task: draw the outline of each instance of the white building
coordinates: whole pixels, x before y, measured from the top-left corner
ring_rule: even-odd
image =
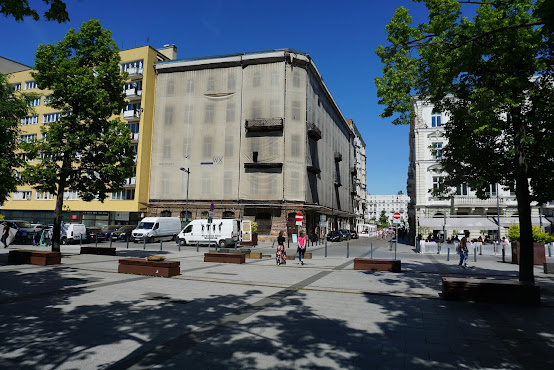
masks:
[[[471,189],[465,184],[460,184],[457,188],[453,198],[444,200],[432,196],[430,190],[438,186],[446,174],[441,171],[438,161],[441,157],[443,148],[448,144],[447,140],[444,136],[444,126],[448,124],[448,118],[444,113],[434,112],[433,106],[428,102],[414,98],[411,103],[414,115],[410,125],[410,135],[409,140],[410,150],[407,189],[410,200],[408,208],[409,228],[414,238],[419,233],[424,237],[430,233],[439,234],[444,228],[450,237],[455,230],[460,234],[468,230],[471,237],[490,235],[494,239],[498,234],[498,208],[500,212],[500,236],[505,236],[510,225],[518,223],[517,210],[517,204],[515,193],[496,184],[490,184],[489,199],[479,199]],[[535,205],[532,209],[532,216],[533,224],[540,225],[538,209]]]
[[[351,169],[354,176],[354,188],[352,189],[354,197],[354,212],[356,215],[356,225],[361,225],[365,223],[364,219],[367,206],[367,193],[366,186],[367,188],[366,175],[366,145],[353,120],[348,118],[347,121],[351,127],[351,128],[354,133],[354,152],[355,166]]]
[[[400,194],[375,195],[367,194],[367,206],[366,219],[372,222],[379,222],[382,211],[385,211],[388,219],[388,222],[392,224],[393,220],[393,215],[395,212],[399,212],[401,216],[401,224],[408,225],[408,207],[409,199],[408,195]]]

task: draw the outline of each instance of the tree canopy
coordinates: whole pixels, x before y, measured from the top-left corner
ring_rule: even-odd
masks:
[[[102,201],[106,198],[108,192],[122,188],[126,178],[131,177],[135,154],[130,143],[130,131],[120,119],[112,116],[118,115],[126,104],[123,92],[125,77],[120,73],[118,49],[111,37],[111,33],[101,27],[99,21],[94,19],[83,24],[79,32],[71,28],[63,40],[54,45],[40,45],[36,53],[34,78],[39,88],[53,90],[48,105],[60,112],[59,120],[42,125],[42,139],[35,142],[21,144],[30,159],[41,158],[37,164],[28,164],[22,178],[40,191],[47,191],[57,196],[56,204],[53,243],[53,249],[59,248],[59,226],[62,218],[63,194],[66,189],[77,191],[83,200],[88,201],[95,199]]]
[[[448,118],[444,133],[448,143],[443,149],[440,163],[445,175],[443,184],[436,192],[448,197],[453,186],[466,183],[481,197],[486,197],[491,183],[515,189],[522,233],[522,255],[520,267],[520,280],[533,281],[532,256],[531,201],[543,202],[554,199],[554,188],[550,183],[554,175],[554,104],[552,2],[544,0],[499,0],[491,1],[413,0],[425,3],[429,13],[429,22],[413,26],[408,10],[402,7],[397,9],[387,28],[389,46],[379,46],[376,51],[383,63],[383,76],[375,79],[381,104],[386,105],[382,117],[394,117],[394,124],[407,124],[413,119],[412,102],[414,96],[432,103],[436,111],[444,112]]]
[[[41,18],[38,11],[30,6],[28,0],[0,0],[0,13],[7,17],[11,16],[17,21],[23,21],[25,17],[32,17],[36,22]],[[69,21],[69,16],[67,11],[65,2],[60,0],[41,0],[50,7],[45,11],[43,15],[46,20],[51,21],[56,21],[59,23]]]

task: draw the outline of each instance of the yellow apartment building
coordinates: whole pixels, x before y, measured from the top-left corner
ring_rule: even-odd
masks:
[[[123,190],[111,193],[104,202],[96,201],[87,202],[80,200],[76,192],[66,188],[64,195],[64,220],[68,221],[100,226],[111,224],[136,224],[145,214],[149,196],[151,150],[154,110],[155,88],[155,77],[154,62],[176,59],[176,46],[166,44],[163,48],[155,49],[150,46],[146,46],[120,51],[121,61],[120,66],[129,76],[124,88],[128,104],[121,114],[121,118],[126,121],[131,133],[132,144],[136,152],[136,164],[133,177],[129,178]],[[34,223],[48,224],[53,222],[55,203],[53,194],[40,192],[27,185],[23,185],[4,202],[0,212],[7,219],[22,219]],[[15,91],[35,92],[42,95],[32,102],[34,112],[20,122],[20,139],[28,141],[41,138],[40,129],[43,123],[56,121],[61,114],[46,104],[52,91],[38,89],[31,75],[32,69],[11,73],[9,80]]]

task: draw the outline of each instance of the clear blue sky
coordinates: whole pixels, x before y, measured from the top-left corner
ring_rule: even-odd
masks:
[[[179,58],[195,57],[284,48],[290,48],[309,53],[345,117],[354,120],[366,144],[367,164],[367,189],[372,194],[395,194],[401,189],[405,194],[408,164],[408,126],[393,126],[391,120],[378,117],[383,107],[379,106],[373,79],[381,74],[381,64],[374,52],[378,45],[386,43],[386,26],[398,6],[406,6],[419,22],[424,21],[425,8],[408,0],[294,0],[255,0],[173,1],[164,0],[146,1],[67,0],[70,22],[63,24],[28,19],[18,23],[9,18],[0,17],[0,55],[30,66],[34,66],[34,53],[40,43],[54,43],[63,38],[70,27],[79,28],[82,23],[92,18],[99,19],[103,27],[112,31],[112,36],[121,50],[148,44],[157,48],[169,43],[177,45]],[[33,0],[31,4],[36,7],[39,0]]]

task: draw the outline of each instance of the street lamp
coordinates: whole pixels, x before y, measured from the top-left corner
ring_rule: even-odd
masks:
[[[185,217],[187,223],[189,221],[188,208],[188,200],[189,186],[190,168],[187,168],[181,167],[180,170],[186,173],[187,173],[187,179],[186,198],[186,206]]]

